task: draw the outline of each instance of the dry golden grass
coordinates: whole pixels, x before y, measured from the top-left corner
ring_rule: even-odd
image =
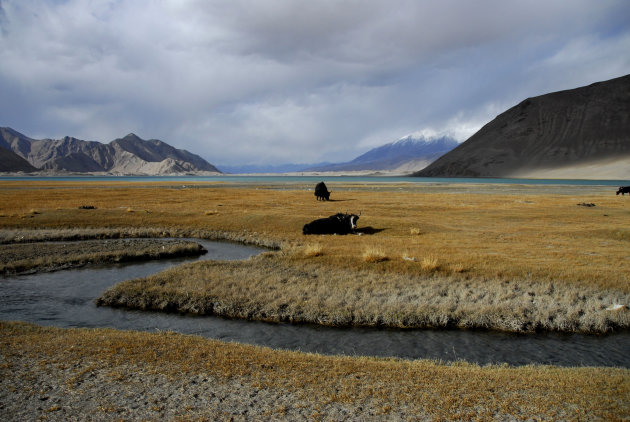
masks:
[[[0,275],[7,275],[38,271],[51,271],[90,264],[113,263],[161,259],[174,257],[202,255],[203,248],[195,242],[177,241],[163,241],[143,239],[124,240],[114,241],[110,240],[105,243],[97,241],[69,242],[63,242],[43,245],[19,243],[8,244],[0,244]]]
[[[384,319],[374,286],[388,297],[405,299],[390,300],[388,311],[395,313],[413,306],[423,309],[420,315],[457,304],[447,315],[431,317],[458,326],[491,326],[506,329],[606,330],[616,326],[628,326],[628,316],[607,314],[601,310],[615,303],[629,303],[630,290],[629,228],[630,202],[607,187],[480,185],[444,185],[347,184],[335,186],[335,201],[316,202],[309,186],[294,185],[226,187],[219,183],[178,184],[174,183],[58,182],[1,182],[0,193],[5,200],[0,205],[0,226],[8,239],[47,230],[131,232],[230,239],[263,245],[279,245],[283,248],[275,257],[278,267],[293,269],[316,264],[318,274],[346,274],[345,279],[337,279],[341,290],[362,292],[341,307],[348,316],[365,306],[374,319]],[[309,255],[304,253],[314,241],[300,234],[303,223],[345,210],[363,212],[358,225],[364,236],[316,236],[325,254]],[[390,259],[374,263],[364,252],[377,249]],[[284,278],[270,269],[267,283],[278,288]],[[281,300],[290,304],[298,298],[280,289]],[[315,317],[324,310],[319,304],[313,304],[307,313]],[[265,274],[248,274],[245,279],[253,285]],[[23,219],[18,216],[36,207],[39,213]],[[77,210],[88,199],[95,210]],[[404,253],[419,260],[392,259]],[[596,207],[579,207],[582,202],[596,203]],[[416,293],[403,292],[410,283]],[[205,211],[216,208],[217,213],[209,217]],[[357,279],[366,280],[367,287],[356,284]],[[125,213],[128,208],[147,212]],[[425,317],[414,316],[412,321],[424,321]],[[257,298],[254,288],[248,294]],[[423,300],[418,306],[415,295]]]
[[[380,262],[387,261],[389,258],[385,252],[379,247],[369,246],[363,252],[363,259],[368,263],[375,263]]]
[[[431,256],[426,256],[422,258],[421,263],[421,268],[426,271],[431,272],[437,271],[439,268],[438,260],[437,257],[433,256],[429,255]]]
[[[368,184],[330,185],[338,202],[315,202],[309,185],[227,187],[222,184],[143,184],[108,182],[20,182],[0,182],[0,243],[53,239],[108,238],[122,236],[187,236],[234,240],[262,245],[282,246],[282,250],[243,262],[190,265],[115,287],[126,302],[159,309],[161,300],[189,297],[174,303],[186,310],[217,302],[212,312],[248,317],[255,311],[261,319],[308,320],[329,324],[353,323],[434,326],[480,326],[511,330],[532,329],[539,320],[541,329],[573,330],[580,327],[628,326],[626,310],[610,312],[604,309],[616,303],[627,304],[630,293],[629,221],[630,201],[600,187],[455,186]],[[542,419],[547,420],[623,420],[630,412],[630,371],[616,368],[482,367],[461,363],[446,366],[435,362],[331,357],[276,351],[171,334],[128,333],[109,330],[63,330],[0,322],[2,363],[0,369],[3,379],[13,377],[12,360],[25,356],[52,371],[82,363],[76,371],[107,367],[114,381],[124,383],[126,371],[165,373],[175,379],[200,374],[214,377],[221,383],[236,380],[254,388],[275,389],[307,407],[311,419],[332,417],[322,409],[357,403],[384,419],[396,411],[406,417],[440,420]],[[325,255],[307,256],[304,252],[314,240],[300,235],[303,223],[339,212],[363,211],[359,224],[364,236],[317,236]],[[418,257],[418,262],[397,259],[367,264],[362,252],[375,245],[395,256]],[[421,258],[436,257],[439,267],[431,272],[422,269]],[[160,290],[150,280],[169,281]],[[95,209],[77,210],[87,200]],[[577,207],[580,202],[596,203],[596,207]],[[182,419],[200,419],[198,414],[186,417],[185,408]]]
[[[559,368],[539,366],[512,367],[506,366],[480,366],[463,363],[445,365],[430,361],[409,361],[386,359],[335,357],[272,350],[265,348],[227,343],[171,333],[154,334],[97,329],[63,329],[38,327],[28,324],[0,322],[0,358],[0,374],[5,381],[16,377],[12,366],[23,359],[30,359],[33,368],[57,374],[58,382],[67,386],[68,396],[73,397],[85,378],[104,372],[111,383],[126,387],[131,373],[144,375],[148,383],[159,374],[178,380],[210,378],[214,391],[229,391],[229,385],[236,384],[256,391],[279,392],[291,406],[275,410],[269,418],[285,420],[300,415],[307,419],[334,419],[335,408],[344,406],[354,411],[345,418],[359,420],[370,419],[489,420],[623,420],[630,412],[630,370],[617,368]],[[217,409],[205,405],[202,415],[183,408],[177,410],[183,420],[211,417]],[[107,399],[103,397],[104,412],[108,410]]]
[[[612,303],[627,303],[630,295],[593,289],[576,289],[572,285],[543,283],[527,280],[512,280],[494,284],[490,290],[486,279],[459,279],[453,276],[436,277],[433,271],[409,275],[384,274],[371,270],[372,262],[364,270],[356,271],[325,266],[299,255],[294,258],[300,261],[289,262],[277,253],[269,253],[241,262],[207,261],[180,266],[149,277],[126,281],[111,288],[99,298],[99,304],[145,310],[175,311],[278,322],[283,321],[341,326],[353,325],[416,328],[482,328],[509,331],[553,330],[560,331],[605,332],[618,327],[630,327],[630,311],[624,310],[617,312],[605,309]]]
[[[315,243],[313,244],[309,244],[304,247],[304,256],[307,257],[314,257],[321,256],[324,254],[323,250],[323,246],[319,243]]]
[[[627,254],[630,238],[627,220],[630,213],[627,197],[615,196],[609,187],[563,187],[555,192],[546,187],[525,187],[499,186],[488,192],[475,185],[457,188],[434,186],[396,189],[387,185],[375,196],[371,185],[336,186],[336,198],[342,202],[315,202],[312,193],[297,185],[295,189],[278,190],[243,188],[225,188],[218,184],[189,184],[185,187],[175,184],[130,184],[111,182],[1,182],[0,190],[3,200],[0,207],[0,228],[20,229],[33,228],[109,228],[122,230],[130,227],[194,233],[198,231],[221,232],[235,237],[270,243],[307,244],[301,232],[302,225],[313,219],[339,212],[362,210],[359,229],[372,229],[363,236],[320,236],[320,242],[326,249],[326,263],[357,269],[364,265],[363,252],[367,247],[377,245],[390,254],[400,256],[404,250],[415,257],[437,256],[444,273],[454,264],[464,266],[469,274],[488,278],[525,276],[536,279],[627,290],[630,283],[630,261]],[[416,268],[403,261],[391,259],[384,264],[384,271],[411,274]],[[77,210],[87,197],[95,210]],[[24,219],[18,217],[35,208],[39,213]],[[585,201],[595,203],[596,207],[588,208],[575,205]],[[209,209],[219,210],[210,218],[204,214]],[[411,235],[411,229],[419,229],[423,236]],[[127,208],[150,211],[126,213]]]

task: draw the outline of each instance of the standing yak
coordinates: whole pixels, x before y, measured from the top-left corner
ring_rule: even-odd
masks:
[[[329,200],[331,191],[330,193],[330,190],[329,192],[324,182],[320,182],[316,185],[314,195],[316,196],[317,200]]]
[[[623,197],[626,194],[624,193],[629,193],[630,195],[630,186],[621,186],[623,187],[619,187],[618,192],[617,190],[616,195],[618,195],[621,193]]]

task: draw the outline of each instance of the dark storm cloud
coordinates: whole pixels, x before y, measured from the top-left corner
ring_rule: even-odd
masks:
[[[0,89],[6,99],[0,103],[0,125],[11,126],[33,137],[70,135],[105,142],[133,131],[144,138],[155,137],[199,154],[216,163],[307,162],[350,159],[370,148],[414,132],[455,134],[462,141],[496,115],[526,97],[578,86],[630,73],[630,27],[625,17],[630,16],[630,3],[623,1],[534,1],[530,2],[482,1],[256,1],[83,1],[5,0],[0,3]]]

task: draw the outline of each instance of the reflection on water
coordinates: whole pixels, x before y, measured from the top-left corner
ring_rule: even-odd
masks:
[[[209,252],[198,258],[185,258],[136,264],[93,267],[0,279],[0,320],[19,320],[62,327],[103,327],[147,331],[162,331],[169,330],[223,340],[262,345],[269,347],[327,354],[362,355],[416,359],[421,358],[436,359],[445,361],[464,360],[481,364],[506,362],[515,365],[535,363],[568,366],[617,366],[630,367],[630,335],[629,331],[603,336],[591,336],[575,334],[547,334],[525,335],[479,331],[449,330],[405,330],[358,328],[334,328],[309,325],[275,324],[208,317],[121,310],[94,306],[94,299],[110,286],[127,279],[149,275],[180,263],[203,259],[243,259],[261,252],[259,248],[235,244],[203,241],[199,241]]]

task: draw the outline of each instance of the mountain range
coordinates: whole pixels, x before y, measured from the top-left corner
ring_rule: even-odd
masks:
[[[458,145],[456,140],[447,136],[435,137],[428,137],[412,134],[390,143],[372,149],[349,162],[308,167],[303,171],[320,172],[359,171],[391,171],[401,173],[408,173],[426,166]]]
[[[220,165],[220,169],[226,172],[239,174],[258,173],[324,173],[329,172],[333,173],[376,172],[384,172],[390,174],[407,174],[424,167],[440,156],[449,151],[458,145],[457,141],[447,136],[433,136],[427,137],[417,134],[410,134],[398,140],[372,149],[348,162],[336,163],[325,162],[313,164],[293,164],[289,163],[278,165],[244,165],[238,166]]]
[[[177,149],[159,140],[144,140],[133,134],[114,140],[107,144],[91,141],[86,141],[67,136],[61,139],[32,139],[10,128],[0,128],[0,172],[32,172],[37,170],[49,173],[104,173],[118,175],[161,175],[191,173],[220,173],[217,168],[200,157],[185,150]]]
[[[516,177],[630,179],[630,74],[622,77],[569,90],[560,91],[526,99],[498,116],[457,147],[414,175],[425,177]]]
[[[346,163],[290,164],[272,167],[232,166],[223,168],[232,173],[262,173],[376,172],[404,174],[426,177],[532,177],[541,178],[630,179],[630,75],[581,87],[528,98],[499,115],[460,145],[450,137],[428,137],[411,135],[373,149]],[[102,173],[116,175],[215,174],[221,171],[197,155],[171,146],[159,140],[143,140],[133,133],[105,144],[68,137],[60,139],[32,139],[10,128],[0,128],[0,172],[27,172],[42,171],[48,174],[69,173]]]

